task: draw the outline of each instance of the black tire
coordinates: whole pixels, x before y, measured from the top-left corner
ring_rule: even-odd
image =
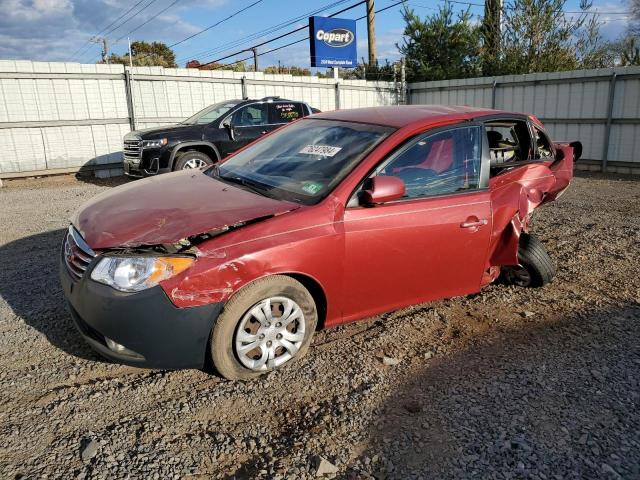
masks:
[[[303,357],[308,350],[318,319],[317,310],[313,297],[301,283],[290,277],[282,275],[274,275],[256,281],[246,286],[238,292],[228,301],[216,322],[212,331],[210,341],[210,358],[214,368],[219,375],[230,380],[247,380],[283,367]],[[281,365],[273,367],[264,364],[263,370],[257,371],[249,368],[241,362],[240,358],[235,346],[237,337],[241,324],[247,316],[251,317],[249,312],[262,301],[274,297],[283,297],[293,300],[302,310],[304,322],[304,339],[299,342],[299,349],[291,358]],[[283,347],[279,347],[284,353],[288,352]]]
[[[530,234],[522,233],[520,237],[518,256],[520,264],[516,266],[503,267],[503,277],[506,282],[514,285],[531,288],[539,288],[551,282],[555,275],[555,268],[551,259],[541,242],[534,236]]]
[[[211,165],[215,163],[209,156],[201,152],[193,150],[183,152],[179,152],[176,157],[174,164],[174,170],[182,170],[192,168],[198,168],[200,167],[195,167],[187,166],[191,163],[203,163],[207,165]]]

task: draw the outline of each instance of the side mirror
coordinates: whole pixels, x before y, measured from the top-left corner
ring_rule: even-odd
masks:
[[[400,178],[393,176],[376,176],[370,179],[369,187],[362,192],[361,197],[361,203],[368,206],[372,206],[400,199],[404,196],[406,191],[404,182]]]
[[[227,119],[226,119],[222,122],[222,126],[226,129],[227,129],[229,136],[232,141],[235,141],[235,134],[233,126],[231,124],[231,120],[229,116]]]
[[[574,157],[574,162],[577,162],[581,157],[583,150],[583,146],[581,142],[579,141],[575,141],[570,143],[570,146],[573,147]]]

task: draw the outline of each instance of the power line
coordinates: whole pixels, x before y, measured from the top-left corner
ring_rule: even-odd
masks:
[[[203,33],[219,25],[224,22],[229,20],[235,16],[245,11],[262,2],[264,0],[258,0],[253,3],[229,15],[223,19],[186,38],[168,46],[170,48],[174,47]]]
[[[209,26],[194,34],[168,46],[168,48],[171,48],[182,43],[215,27],[241,13],[262,2],[264,0],[258,0],[253,3],[233,13],[221,20]],[[152,54],[147,54],[137,59],[147,58]]]
[[[245,37],[229,42],[213,49],[209,49],[195,53],[187,57],[180,57],[183,59],[206,56],[238,46],[249,41],[257,39],[293,24],[307,17],[351,0],[339,0],[319,8],[296,17],[292,18],[263,30],[249,35]]]
[[[125,16],[145,0],[139,0],[138,2],[128,9],[125,13],[121,14],[118,18],[105,27],[102,28],[98,33],[93,36],[93,38],[97,37],[103,33],[106,30]],[[91,40],[87,40],[81,47],[71,54],[70,59],[73,59],[77,55],[78,55],[81,50],[84,50],[84,47],[91,44]]]
[[[104,34],[105,36],[110,34],[114,32],[127,23],[138,16],[142,12],[152,5],[152,4],[156,2],[158,0],[151,0],[133,15],[132,15],[123,22],[120,24],[112,28]]]
[[[273,42],[297,32],[308,28],[308,24],[290,31],[268,40],[262,42],[249,48],[257,48]],[[216,63],[239,54],[247,50],[245,49],[225,56],[209,62],[203,64],[200,66],[204,66]],[[332,17],[354,8],[367,2],[363,0],[357,3],[350,6],[346,8],[332,14],[328,17]],[[398,3],[403,3],[403,1]]]
[[[139,15],[150,6],[158,0],[150,0],[147,4],[143,5],[138,11],[134,13],[128,18],[118,25],[115,26],[103,34],[105,37],[110,34],[114,32],[134,18]],[[114,44],[121,40],[124,36],[118,39],[114,42],[111,43]],[[94,60],[100,56],[97,56],[92,59]],[[140,3],[136,4],[137,5]]]
[[[284,45],[259,53],[257,56],[265,55],[291,46],[305,41],[309,39],[309,35],[305,37],[300,39]],[[381,9],[375,11],[376,14],[380,13],[392,8],[401,4],[405,4],[408,0],[401,0],[397,2]],[[226,66],[226,67],[234,65],[243,61],[247,61],[253,57],[247,57],[236,61],[229,64],[224,64],[216,67],[213,69],[220,69]],[[365,15],[354,19],[358,21],[362,20],[368,17]],[[337,15],[348,9],[344,9],[346,10],[336,12],[328,17],[331,17]],[[366,2],[361,2],[348,8],[349,9],[354,8],[359,5]],[[200,66],[208,65],[216,62],[208,62],[210,63],[203,64]],[[238,54],[243,52],[237,52]],[[302,28],[307,28],[306,26]],[[297,29],[297,31],[301,29]]]
[[[116,43],[124,38],[128,36],[153,20],[173,6],[181,0],[174,0],[173,2],[163,9],[152,16],[144,22],[132,30],[118,38],[114,43]]]
[[[227,43],[213,49],[209,49],[189,55],[189,56],[180,57],[180,60],[185,60],[191,58],[205,57],[210,56],[216,53],[225,51],[248,42],[268,35],[300,21],[330,8],[332,8],[352,0],[339,0],[310,11],[258,32],[256,32],[245,37]]]
[[[112,44],[117,44],[121,40],[128,36],[153,20],[173,6],[181,0],[175,0],[164,8],[133,29],[115,40]],[[153,0],[137,13],[139,13],[157,0]],[[124,25],[125,21],[120,26]]]

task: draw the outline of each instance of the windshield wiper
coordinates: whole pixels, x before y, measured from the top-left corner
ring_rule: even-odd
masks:
[[[242,177],[236,176],[226,176],[220,175],[216,168],[216,174],[217,178],[227,182],[236,184],[244,187],[253,192],[265,197],[272,198],[267,192],[265,188],[258,186],[261,185],[257,182],[254,182]]]

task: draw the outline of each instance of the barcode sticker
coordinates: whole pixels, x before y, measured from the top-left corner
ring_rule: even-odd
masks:
[[[320,155],[324,156],[331,157],[335,156],[343,147],[338,147],[326,145],[307,145],[298,152],[300,153],[314,155]]]

